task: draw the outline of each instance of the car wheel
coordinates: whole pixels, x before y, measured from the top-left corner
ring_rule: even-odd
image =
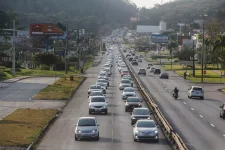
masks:
[[[96,138],[97,142],[99,139],[99,133],[98,136]]]
[[[201,97],[201,100],[204,100],[204,97]]]
[[[108,110],[106,110],[105,112],[106,116],[108,114]]]
[[[131,121],[131,125],[134,125],[134,123],[135,122]]]
[[[89,109],[89,114],[91,114],[91,111]]]
[[[134,138],[134,142],[137,142],[137,139]]]
[[[225,118],[225,112],[222,117],[224,120]]]
[[[76,135],[75,136],[75,141],[79,140],[78,139]]]
[[[192,99],[192,96],[189,96],[190,99]]]
[[[220,114],[220,118],[222,118],[221,112]]]
[[[125,112],[127,112],[127,108],[125,108]]]
[[[158,143],[159,141],[159,139],[157,139],[154,141]]]

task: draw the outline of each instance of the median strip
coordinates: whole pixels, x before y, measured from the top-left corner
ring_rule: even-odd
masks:
[[[29,143],[30,145],[36,137],[49,122],[56,114],[58,110],[46,109],[18,109],[12,113],[1,120],[0,121],[0,146],[5,147],[3,148],[7,149],[7,147],[21,147],[23,148],[28,147]]]
[[[64,76],[66,77],[61,77],[61,78],[51,85],[49,85],[38,93],[37,95],[33,97],[33,99],[38,100],[69,100],[73,94],[80,84],[84,81],[85,77],[81,76]],[[70,79],[73,78],[72,80]]]

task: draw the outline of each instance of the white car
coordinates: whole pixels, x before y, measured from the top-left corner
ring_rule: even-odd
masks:
[[[136,97],[136,93],[134,89],[135,88],[129,87],[125,87],[122,94],[122,100],[125,100],[129,97]]]
[[[94,113],[94,112],[97,113],[102,112],[100,113],[104,112],[106,115],[108,112],[108,105],[106,100],[104,96],[93,96],[89,102],[89,114]]]
[[[106,94],[106,90],[101,87],[102,86],[96,85],[91,85],[88,90],[88,96],[91,92],[96,91],[101,91],[104,93],[102,94]]]
[[[189,88],[188,91],[188,98],[192,99],[190,98],[194,97],[198,97],[203,100],[204,100],[204,91],[202,87],[198,86],[191,86],[190,90]]]
[[[157,142],[159,142],[159,133],[157,127],[159,127],[155,124],[154,120],[138,120],[134,126],[133,127],[133,133],[134,141],[141,140],[153,140]]]
[[[93,91],[89,94],[91,95],[88,95],[89,101],[91,100],[93,96],[105,96],[102,91]]]
[[[77,124],[73,124],[75,125],[75,140],[85,139],[89,139],[91,138],[97,140],[99,140],[99,124],[98,124],[96,119],[94,118],[96,117],[82,117],[78,120]]]

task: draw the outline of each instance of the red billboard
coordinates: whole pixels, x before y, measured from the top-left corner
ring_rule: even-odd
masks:
[[[30,24],[30,35],[33,36],[59,36],[64,35],[64,32],[54,24],[50,23],[44,23],[40,24],[36,23],[38,24]]]

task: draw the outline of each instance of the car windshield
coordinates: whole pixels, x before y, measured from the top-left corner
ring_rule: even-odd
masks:
[[[134,89],[132,88],[126,88],[125,87],[124,92],[134,92]]]
[[[138,98],[131,98],[131,97],[127,99],[127,102],[140,102],[140,99]]]
[[[134,109],[133,114],[136,115],[148,115],[149,114],[149,110],[145,109]]]
[[[194,87],[193,86],[193,90],[200,91],[202,91],[202,88]]]
[[[130,81],[131,80],[122,80],[121,83],[128,83],[129,85]]]
[[[101,87],[99,86],[91,86],[90,89],[101,89]]]
[[[137,123],[137,127],[144,128],[155,128],[156,126],[156,124],[152,121],[138,121]]]
[[[108,82],[104,80],[105,79],[101,79],[96,82]]]
[[[104,96],[102,92],[91,92],[90,96]]]
[[[93,97],[91,100],[91,102],[105,102],[105,98],[103,97]]]
[[[96,126],[96,122],[95,119],[80,119],[78,123],[78,126]]]

